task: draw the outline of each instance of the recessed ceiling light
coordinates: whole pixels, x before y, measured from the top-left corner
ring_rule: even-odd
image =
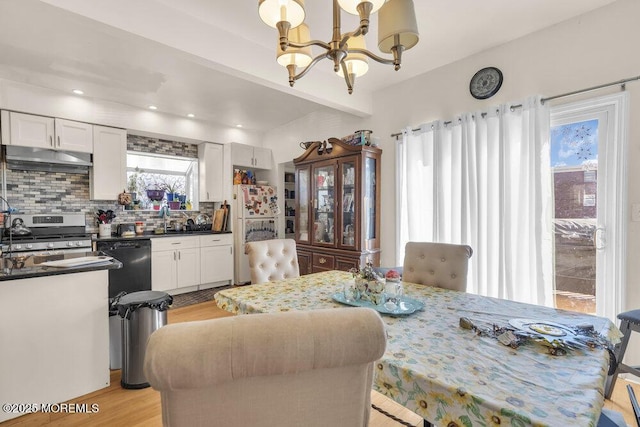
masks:
[[[187,117],[192,118],[196,117],[195,116],[193,113],[189,113],[188,112]]]
[[[152,110],[157,110],[157,106],[153,105],[150,105],[148,108]]]
[[[74,89],[72,92],[78,95],[82,95],[85,93],[82,90],[78,89]]]
[[[238,128],[242,128],[242,124],[237,124],[236,127]]]

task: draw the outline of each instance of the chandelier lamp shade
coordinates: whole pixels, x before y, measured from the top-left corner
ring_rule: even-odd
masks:
[[[393,65],[396,71],[400,69],[403,52],[415,46],[420,41],[414,8],[413,0],[333,0],[333,24],[332,39],[328,42],[310,39],[310,29],[304,22],[305,17],[304,0],[258,0],[259,14],[265,24],[278,29],[277,62],[288,69],[290,87],[305,75],[316,63],[325,58],[333,62],[335,72],[345,80],[350,95],[353,91],[355,78],[364,75],[368,70],[370,59],[383,64]],[[365,36],[368,32],[370,15],[379,11],[378,22],[378,48],[382,53],[392,54],[391,58],[381,57],[366,49]],[[360,17],[360,24],[353,32],[341,33],[341,10]],[[312,53],[312,46],[320,47],[322,52],[314,57]]]

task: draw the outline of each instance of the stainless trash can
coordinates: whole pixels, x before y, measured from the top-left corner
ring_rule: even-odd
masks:
[[[172,297],[165,292],[153,291],[141,291],[124,295],[117,303],[118,313],[122,319],[122,353],[121,376],[121,387],[129,389],[138,389],[150,387],[144,375],[143,368],[146,346],[149,337],[154,331],[167,324],[167,310],[173,301]]]

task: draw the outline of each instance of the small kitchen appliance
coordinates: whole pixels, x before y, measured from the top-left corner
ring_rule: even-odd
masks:
[[[121,237],[131,237],[135,236],[136,232],[136,224],[134,223],[122,223],[117,225],[117,235]]]

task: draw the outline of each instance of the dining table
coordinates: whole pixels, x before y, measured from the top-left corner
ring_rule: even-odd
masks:
[[[418,303],[418,309],[399,314],[381,313],[387,332],[387,349],[374,368],[373,389],[420,415],[427,424],[449,427],[490,426],[596,426],[604,404],[604,386],[609,367],[610,349],[620,340],[621,334],[612,321],[603,317],[406,282],[402,282],[405,299]],[[351,272],[327,271],[273,282],[224,289],[215,294],[215,301],[220,308],[236,314],[270,313],[327,308],[349,309],[350,305],[341,303],[345,281],[354,280]],[[528,325],[555,325],[562,336],[540,339],[540,335],[524,330]],[[581,334],[587,334],[586,345],[568,345],[562,338],[585,338]],[[511,332],[519,338],[517,342],[501,343],[503,332]]]

